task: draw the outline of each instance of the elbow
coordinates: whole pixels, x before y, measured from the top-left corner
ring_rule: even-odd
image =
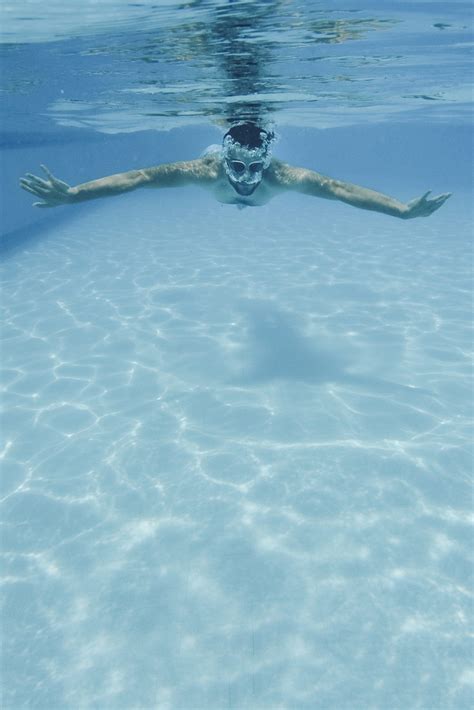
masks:
[[[146,169],[136,170],[134,174],[134,177],[137,183],[137,187],[142,186],[148,186],[152,184],[154,178],[150,174]]]

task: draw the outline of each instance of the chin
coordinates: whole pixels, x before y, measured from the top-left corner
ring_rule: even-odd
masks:
[[[230,180],[232,186],[240,196],[249,196],[253,193],[260,183],[259,182],[250,184],[242,183],[238,183]]]

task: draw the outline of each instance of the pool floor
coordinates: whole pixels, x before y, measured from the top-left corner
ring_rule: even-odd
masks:
[[[220,709],[224,708],[457,709],[470,707],[474,680],[468,618],[472,610],[470,443],[471,262],[469,216],[460,208],[410,223],[297,196],[243,211],[213,203],[206,195],[187,191],[146,194],[81,207],[67,220],[6,256],[3,265],[3,481],[4,683],[4,707]]]

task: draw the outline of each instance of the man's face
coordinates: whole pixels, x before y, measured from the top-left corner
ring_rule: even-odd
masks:
[[[226,146],[224,153],[224,165],[229,181],[238,194],[245,196],[249,196],[254,192],[260,183],[263,177],[263,172],[269,163],[269,157],[266,151],[261,149],[248,149],[237,144]]]

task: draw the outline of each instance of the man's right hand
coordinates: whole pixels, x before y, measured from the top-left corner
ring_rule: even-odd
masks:
[[[73,197],[72,188],[66,183],[53,176],[46,166],[40,165],[48,179],[46,180],[29,173],[27,173],[25,177],[20,179],[20,186],[25,190],[40,198],[43,202],[34,202],[33,206],[44,208],[48,208],[71,203],[73,202]]]

